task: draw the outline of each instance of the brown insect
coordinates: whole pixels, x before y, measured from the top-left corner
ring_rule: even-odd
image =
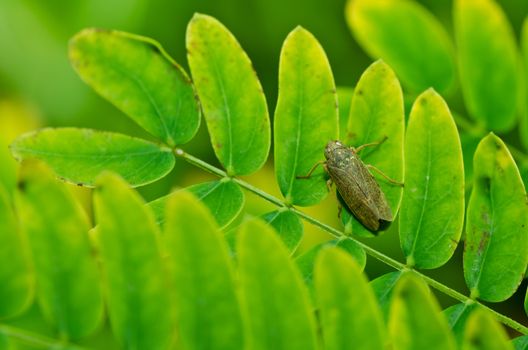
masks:
[[[325,171],[330,175],[329,186],[332,182],[336,184],[337,190],[343,201],[353,214],[365,227],[371,231],[377,231],[384,228],[393,221],[393,217],[391,209],[381,188],[369,170],[370,169],[376,171],[390,182],[403,187],[402,183],[391,179],[377,168],[371,165],[363,163],[357,154],[366,147],[379,145],[385,141],[386,137],[382,141],[365,144],[356,148],[347,146],[338,141],[331,141],[326,145],[324,153],[326,160],[315,164],[306,176],[298,176],[299,179],[305,178],[309,178],[318,165],[323,164]]]

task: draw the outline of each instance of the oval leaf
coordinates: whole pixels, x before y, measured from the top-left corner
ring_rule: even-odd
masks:
[[[0,183],[0,290],[0,319],[10,318],[24,311],[30,306],[34,291],[34,279],[33,272],[30,267],[29,254],[28,248],[20,230],[17,217],[16,217],[7,192]]]
[[[113,333],[124,348],[135,349],[167,349],[174,339],[172,323],[172,311],[160,248],[158,244],[159,234],[153,215],[138,194],[131,190],[123,180],[113,174],[105,173],[98,178],[94,197],[95,215],[99,225],[95,237],[103,267],[103,278],[105,285],[108,310]]]
[[[338,116],[336,90],[329,62],[323,49],[314,36],[302,27],[297,27],[288,36],[284,42],[281,52],[279,70],[279,94],[274,119],[274,155],[276,176],[281,192],[285,198],[287,203],[303,206],[307,206],[317,204],[326,196],[328,191],[326,186],[323,169],[319,168],[307,179],[298,179],[297,176],[305,176],[316,163],[324,160],[324,149],[327,142],[338,138]]]
[[[525,149],[528,148],[528,90],[526,85],[528,82],[528,23],[528,17],[526,17],[523,23],[522,27],[520,40],[521,46],[522,61],[524,68],[524,80],[525,84],[523,92],[520,99],[523,104],[525,105],[521,105],[521,118],[519,126],[519,132],[521,141]]]
[[[455,80],[455,66],[453,45],[446,31],[438,20],[422,6],[414,1],[356,0],[349,0],[346,12],[346,17],[349,25],[355,37],[362,47],[372,58],[382,58],[394,69],[407,87],[416,94],[430,87],[445,93],[453,87]]]
[[[462,91],[467,108],[471,116],[483,123],[488,129],[498,131],[506,131],[512,128],[515,123],[521,86],[519,77],[522,77],[519,67],[519,55],[513,31],[505,15],[498,5],[492,0],[475,1],[471,0],[455,0],[454,5],[454,25]]]
[[[380,145],[364,149],[359,155],[361,160],[365,163],[376,167],[392,180],[403,182],[403,159],[404,115],[403,94],[399,83],[392,69],[380,60],[370,66],[362,75],[354,91],[351,105],[346,144],[356,147],[369,143],[384,141]],[[392,212],[394,218],[398,211],[402,194],[402,187],[391,183],[384,178],[373,172],[381,189],[384,193]],[[345,204],[342,211],[342,221],[345,227],[345,233],[359,236],[372,237],[373,233],[367,229],[353,217]]]
[[[239,229],[237,247],[239,267],[239,276],[243,305],[247,315],[251,316],[246,320],[249,339],[246,348],[257,349],[267,349],[308,350],[317,348],[315,322],[310,303],[308,292],[302,282],[300,274],[289,257],[289,253],[273,230],[263,222],[259,220],[251,220],[242,224]]]
[[[434,298],[427,286],[419,277],[410,272],[403,275],[398,282],[393,294],[391,302],[389,321],[388,327],[395,350],[413,350],[434,349],[443,350],[456,349],[456,345],[446,320],[440,310],[439,304]]]
[[[320,321],[323,334],[323,341],[325,350],[352,349],[383,349],[385,344],[384,333],[385,333],[382,315],[373,292],[359,266],[354,259],[340,249],[334,248],[325,248],[318,256],[315,266],[315,292],[320,314]]]
[[[144,140],[116,133],[105,132],[87,129],[67,128],[48,128],[25,134],[16,139],[10,146],[13,156],[20,161],[26,159],[38,159],[47,163],[59,177],[66,181],[85,186],[93,187],[97,176],[103,171],[107,170],[117,173],[133,186],[141,186],[155,181],[167,175],[173,168],[175,160],[171,150]]]
[[[528,262],[528,206],[525,189],[518,170],[512,157],[502,140],[493,134],[489,134],[480,143],[474,155],[474,174],[473,187],[468,206],[466,224],[466,235],[464,255],[464,276],[473,298],[479,297],[483,300],[497,302],[505,300],[511,296],[520,284]]]
[[[347,136],[347,131],[348,123],[350,112],[350,107],[353,94],[354,91],[353,88],[345,87],[338,87],[337,90],[338,99],[339,121],[339,140],[346,140]]]
[[[271,225],[276,231],[292,255],[296,250],[302,240],[304,228],[301,219],[294,213],[288,210],[280,210],[280,209],[263,215],[262,219]]]
[[[259,81],[248,57],[232,34],[217,20],[212,17],[196,13],[187,26],[186,44],[189,64],[194,82],[200,98],[215,154],[230,175],[247,175],[261,168],[268,156],[270,145],[270,121],[265,96]]]
[[[481,309],[477,309],[469,316],[465,330],[464,342],[461,348],[463,350],[495,350],[499,349],[504,350],[513,350],[514,348],[512,344],[508,341],[508,335],[500,324],[487,312]]]
[[[379,305],[381,309],[385,320],[387,321],[389,317],[390,303],[395,286],[396,287],[397,283],[403,274],[401,271],[396,271],[394,272],[388,273],[378,277],[370,282],[370,284],[376,296]]]
[[[443,311],[443,312],[446,317],[454,335],[457,343],[460,348],[464,340],[465,328],[469,317],[478,305],[472,302],[465,303],[457,304],[450,307]]]
[[[435,91],[430,89],[419,96],[413,106],[407,128],[405,143],[405,185],[399,220],[400,243],[407,260],[407,265],[430,269],[440,267],[451,258],[461,236],[464,218],[464,169],[461,145],[456,126],[446,103]]]
[[[322,243],[315,246],[296,258],[295,261],[307,286],[312,293],[313,289],[313,275],[316,258],[322,249],[328,247],[338,247],[342,249],[354,258],[359,267],[363,270],[366,264],[366,254],[363,248],[355,241],[349,238],[342,238]]]
[[[159,43],[151,39],[123,32],[94,29],[85,29],[73,37],[69,46],[70,61],[80,77],[98,93],[113,104],[151,134],[168,145],[173,146],[190,141],[197,132],[200,121],[200,115],[197,100],[190,80],[182,68],[168,56]]]
[[[179,328],[178,334],[183,347],[189,349],[205,349],[213,347],[217,349],[242,349],[244,344],[244,333],[234,280],[234,273],[225,240],[207,208],[192,194],[185,191],[179,191],[170,198],[167,204],[167,220],[163,237],[168,258],[168,263]]]
[[[18,212],[23,229],[29,240],[36,276],[37,287],[36,296],[43,314],[56,327],[59,334],[67,339],[81,338],[94,332],[103,320],[103,301],[97,264],[93,256],[88,234],[90,226],[86,214],[65,185],[56,181],[53,173],[41,163],[25,162],[22,167],[18,188]]]
[[[210,211],[219,226],[223,229],[230,224],[239,214],[243,208],[245,199],[242,191],[239,185],[228,178],[194,185],[182,189],[195,195]],[[156,218],[156,222],[162,226],[165,222],[165,216],[166,206],[171,197],[178,196],[178,191],[148,203]]]

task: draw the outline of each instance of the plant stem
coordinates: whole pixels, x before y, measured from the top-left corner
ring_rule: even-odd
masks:
[[[422,278],[431,287],[463,303],[476,303],[491,312],[500,322],[524,335],[528,335],[528,328],[516,321],[467,296],[449,287],[418,271],[413,269],[398,261],[376,250],[352,237],[345,235],[343,231],[338,230],[295,208],[290,206],[290,210],[308,222],[326,231],[336,238],[340,238],[345,237],[354,241],[363,248],[368,255],[400,271],[411,270]],[[184,159],[189,163],[220,177],[228,177],[226,172],[207,163],[187,153],[180,149],[176,149],[175,154]],[[237,178],[230,178],[237,184],[272,203],[280,207],[289,207],[284,202],[277,198],[246,182]]]
[[[86,349],[65,341],[62,341],[45,337],[41,335],[36,334],[17,328],[5,325],[0,325],[0,332],[8,337],[16,339],[24,343],[30,344],[33,346],[39,347],[44,349],[48,349],[61,348],[61,346],[65,346],[70,350],[82,350]]]

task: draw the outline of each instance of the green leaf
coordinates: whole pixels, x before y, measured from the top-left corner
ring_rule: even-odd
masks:
[[[508,335],[499,323],[487,312],[477,308],[470,316],[468,319],[465,331],[464,342],[461,348],[463,350],[495,350],[499,349],[504,350],[514,350],[513,345],[508,340]]]
[[[283,210],[279,209],[265,214],[261,218],[271,225],[276,231],[292,255],[298,247],[302,239],[304,227],[300,218],[294,213],[288,210]]]
[[[133,349],[165,349],[174,341],[174,335],[172,322],[173,318],[168,287],[159,244],[159,232],[153,215],[138,194],[131,190],[125,182],[117,176],[109,173],[105,173],[98,178],[94,198],[95,216],[99,225],[95,238],[102,263],[109,317],[113,333],[124,348]]]
[[[373,0],[349,0],[346,12],[347,21],[356,39],[362,47],[371,57],[384,59],[395,70],[402,81],[412,92],[418,93],[430,87],[444,93],[449,91],[453,88],[455,81],[455,65],[453,45],[447,33],[440,22],[422,6],[416,2],[403,0],[397,1]]]
[[[324,348],[328,350],[347,349],[383,349],[385,341],[384,337],[385,333],[382,315],[374,294],[366,278],[361,272],[362,268],[355,261],[352,257],[341,250],[336,248],[324,248],[318,256],[315,266],[315,292],[320,314],[320,322],[323,334]]]
[[[207,182],[190,186],[181,190],[189,191],[194,194],[210,211],[217,223],[221,228],[225,228],[238,216],[242,209],[245,201],[244,194],[239,185],[228,178]],[[179,196],[180,190],[152,201],[148,205],[152,210],[155,216],[157,223],[162,226],[165,222],[165,209],[168,201],[174,196]]]
[[[528,316],[528,288],[527,286],[526,297],[525,295],[524,306],[525,312]]]
[[[447,319],[450,326],[455,337],[455,339],[459,347],[462,345],[464,338],[466,324],[469,317],[476,308],[478,304],[471,302],[469,303],[464,303],[456,304],[450,307],[443,311],[444,314]]]
[[[386,138],[384,142],[378,146],[368,148],[360,153],[361,160],[366,164],[370,164],[376,167],[384,173],[391,179],[402,182],[404,174],[403,160],[404,146],[404,121],[403,94],[397,78],[391,68],[382,61],[376,61],[362,75],[354,91],[350,112],[346,144],[356,147],[364,144],[381,141]],[[397,214],[402,195],[402,188],[389,182],[374,172],[376,178],[391,208],[394,218]],[[344,206],[341,215],[346,234],[352,234],[357,236],[372,237],[373,233],[368,230],[354,218],[346,206]]]
[[[169,57],[160,44],[149,38],[123,32],[94,29],[85,29],[72,38],[69,45],[69,54],[71,63],[81,78],[98,93],[113,104],[151,134],[168,145],[173,146],[190,141],[197,132],[200,122],[200,115],[197,99],[190,79],[181,67]]]
[[[81,338],[93,333],[101,325],[103,318],[103,301],[97,264],[92,253],[92,248],[88,235],[90,225],[86,214],[65,185],[56,181],[53,173],[43,163],[24,161],[18,186],[19,192],[17,197],[18,213],[22,228],[29,240],[36,277],[36,296],[41,310],[46,319],[56,328],[60,336],[66,339],[74,339]],[[12,255],[11,260],[16,259]]]
[[[239,267],[238,275],[241,291],[243,305],[248,316],[246,324],[249,337],[247,344],[247,349],[267,349],[308,350],[317,348],[316,327],[308,292],[302,281],[301,275],[289,257],[289,253],[273,230],[263,222],[257,219],[245,222],[240,226],[238,237],[237,248]]]
[[[390,304],[395,286],[399,280],[403,275],[401,271],[397,271],[388,273],[378,277],[370,282],[370,284],[375,294],[385,320],[387,321],[389,318]]]
[[[522,27],[520,40],[522,57],[521,58],[522,62],[524,65],[524,90],[523,88],[520,100],[522,104],[521,107],[521,118],[519,128],[520,139],[525,148],[528,148],[528,85],[528,42],[528,16],[524,21]]]
[[[519,93],[521,86],[520,79],[522,75],[519,69],[519,54],[516,46],[514,33],[505,15],[498,5],[492,0],[475,1],[471,0],[455,0],[454,5],[454,22],[455,36],[458,52],[458,59],[462,91],[467,108],[472,117],[484,124],[487,129],[498,131],[506,131],[512,128],[516,121]]]
[[[15,350],[16,348],[13,343],[9,338],[4,332],[1,328],[0,331],[0,349],[5,350]]]
[[[207,208],[192,194],[185,191],[179,191],[170,198],[167,204],[167,220],[163,237],[165,249],[168,254],[168,263],[172,284],[171,288],[174,298],[179,328],[178,335],[184,349],[242,349],[244,344],[244,332],[234,279],[234,272],[228,252],[228,247],[219,229]]]
[[[313,291],[313,275],[316,258],[318,254],[323,248],[330,247],[338,247],[342,249],[352,256],[358,265],[363,270],[366,264],[366,254],[363,248],[355,241],[349,238],[343,238],[324,242],[313,247],[312,248],[296,258],[295,261],[307,286],[308,286],[311,292]]]
[[[455,342],[448,325],[447,321],[441,311],[439,305],[425,283],[417,276],[410,272],[402,275],[395,288],[391,302],[389,321],[388,327],[395,350],[409,350],[414,349],[418,350],[429,349],[447,350],[456,348]]]
[[[261,168],[268,156],[270,145],[270,121],[265,96],[259,81],[248,57],[232,34],[216,18],[196,13],[189,23],[187,29],[186,43],[189,64],[194,82],[199,95],[215,154],[230,175],[246,175],[254,172]]]
[[[451,258],[461,236],[464,219],[464,169],[461,145],[456,126],[446,103],[434,90],[429,89],[418,97],[412,109],[407,127],[405,142],[405,184],[399,219],[399,227],[401,246],[407,261],[407,265],[430,269],[440,267]]]
[[[328,193],[322,167],[315,171],[309,179],[297,179],[296,176],[305,176],[316,163],[324,160],[324,148],[328,141],[336,139],[338,135],[338,117],[336,89],[330,65],[323,49],[315,37],[302,27],[297,27],[286,37],[281,51],[279,69],[279,94],[274,119],[274,155],[276,176],[281,192],[285,198],[287,203],[303,206],[309,206],[319,203]]]
[[[19,227],[18,219],[11,204],[9,195],[5,188],[0,183],[0,288],[0,319],[4,319],[13,317],[21,313],[30,306],[34,292],[34,279],[33,272],[30,267],[30,259],[27,244],[23,237]]]
[[[173,168],[175,161],[172,151],[168,148],[151,143],[144,140],[116,133],[105,132],[87,129],[67,128],[47,128],[24,134],[15,140],[10,146],[13,156],[20,161],[26,159],[38,159],[47,163],[59,177],[66,181],[84,186],[93,187],[97,176],[105,170],[117,173],[133,186],[141,186],[155,181],[167,175]]]
[[[354,90],[353,88],[345,87],[338,87],[337,90],[338,100],[339,122],[339,140],[347,140],[348,124],[349,119],[351,102]]]
[[[525,189],[518,170],[512,157],[506,146],[500,138],[491,133],[481,141],[474,155],[474,173],[473,190],[468,204],[466,224],[466,235],[464,255],[464,276],[473,298],[477,297],[483,300],[497,302],[505,300],[511,296],[519,286],[528,263],[528,207]]]
[[[515,350],[528,350],[528,335],[524,335],[526,336],[521,336],[514,339],[513,338],[512,345],[514,346]]]

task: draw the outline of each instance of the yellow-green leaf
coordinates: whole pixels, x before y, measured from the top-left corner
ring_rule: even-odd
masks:
[[[327,142],[338,138],[338,117],[336,89],[331,69],[326,55],[322,47],[314,36],[304,28],[298,26],[286,37],[281,51],[279,67],[279,94],[274,119],[274,151],[275,171],[280,190],[288,203],[303,206],[318,204],[328,193],[322,167],[315,171],[309,179],[300,179],[296,177],[306,175],[316,163],[324,160],[324,149]]]
[[[230,175],[247,175],[261,168],[268,156],[270,145],[270,124],[266,101],[262,88],[248,57],[232,34],[216,18],[196,13],[187,26],[186,44],[189,64],[194,82],[199,95],[215,154]]]
[[[446,102],[431,88],[419,96],[413,106],[407,127],[405,143],[405,184],[399,220],[400,243],[408,265],[420,268],[437,268],[446,263],[452,256],[462,233],[464,217],[464,176],[462,151],[457,129]]]
[[[508,335],[502,327],[487,311],[477,308],[468,318],[465,330],[464,341],[461,348],[463,350],[514,350],[513,346],[509,341]]]
[[[500,138],[491,133],[480,142],[475,153],[473,169],[474,173],[473,188],[467,210],[465,247],[464,254],[464,276],[472,296],[488,301],[498,302],[505,300],[511,296],[519,286],[527,267],[528,261],[528,206],[525,189],[517,167],[511,155],[506,146]]]
[[[186,143],[196,134],[200,121],[200,114],[192,83],[182,68],[168,56],[159,43],[149,38],[123,32],[97,29],[85,29],[71,39],[69,47],[70,61],[81,78],[97,92],[125,113],[139,125],[160,140],[171,146]]]

